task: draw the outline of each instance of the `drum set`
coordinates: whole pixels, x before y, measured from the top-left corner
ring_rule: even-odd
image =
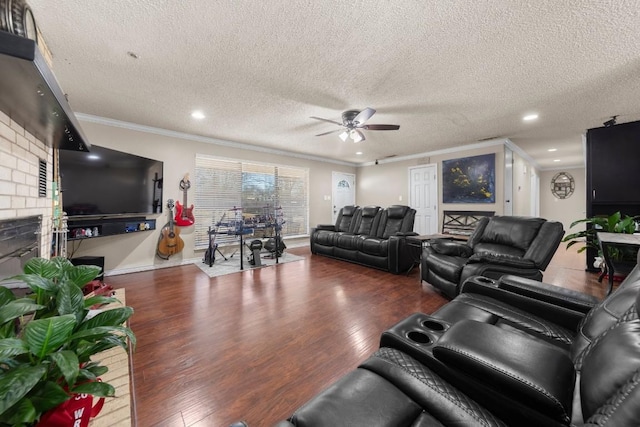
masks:
[[[285,222],[281,207],[263,206],[259,214],[245,213],[243,207],[234,207],[223,213],[219,221],[212,227],[208,228],[209,244],[203,261],[211,267],[214,263],[217,252],[226,262],[228,258],[220,251],[219,246],[216,242],[216,237],[222,235],[238,237],[240,241],[240,270],[243,270],[245,236],[256,237],[247,244],[249,252],[248,261],[254,267],[262,266],[260,253],[263,248],[268,250],[278,264],[278,259],[286,248],[281,237],[282,226]],[[267,242],[263,245],[259,238],[268,238]],[[229,258],[233,257],[234,253]]]

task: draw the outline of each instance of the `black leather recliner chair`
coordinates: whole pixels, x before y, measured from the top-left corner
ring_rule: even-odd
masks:
[[[514,277],[505,277],[497,281],[479,277],[472,278],[463,285],[463,293],[431,316],[418,313],[407,318],[383,333],[380,350],[353,371],[310,400],[277,426],[417,426],[601,426],[624,427],[637,426],[640,419],[640,322],[637,317],[640,304],[640,267],[636,267],[619,289],[601,302],[579,293]],[[567,329],[579,318],[577,330],[571,337],[559,338],[552,336],[558,324]],[[482,308],[462,302],[464,296],[473,294],[486,304]],[[492,298],[485,294],[494,291]]]
[[[444,239],[435,239],[423,250],[421,264],[421,278],[452,299],[458,294],[460,285],[469,277],[480,275],[496,279],[505,274],[510,274],[542,281],[542,272],[548,265],[559,245],[564,233],[562,223],[538,218],[508,216],[495,216],[481,219],[467,242],[460,242]]]
[[[339,211],[338,219],[335,225],[320,225],[312,230],[310,238],[310,248],[312,253],[323,255],[384,270],[396,274],[407,272],[413,265],[419,254],[420,248],[407,241],[406,237],[417,235],[413,230],[414,220],[416,211],[408,206],[394,205],[385,209],[375,206],[358,207],[352,206],[346,206]]]

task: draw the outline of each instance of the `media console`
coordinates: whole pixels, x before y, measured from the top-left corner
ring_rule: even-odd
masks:
[[[135,217],[109,218],[76,218],[68,220],[67,227],[69,231],[67,240],[75,240],[108,236],[138,232],[156,230],[156,219],[148,219],[143,216]]]

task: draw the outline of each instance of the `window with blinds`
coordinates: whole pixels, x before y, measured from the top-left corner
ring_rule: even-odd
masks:
[[[305,235],[308,231],[308,169],[247,162],[217,158],[197,153],[196,158],[195,195],[195,204],[197,212],[194,234],[196,250],[208,247],[208,229],[214,230],[217,224],[238,220],[242,214],[246,218],[282,215],[283,223],[281,233],[283,237]],[[217,244],[236,242],[237,237],[232,235],[219,234],[215,236]]]

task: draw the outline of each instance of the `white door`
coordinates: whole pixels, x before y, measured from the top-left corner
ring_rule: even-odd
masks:
[[[416,210],[414,226],[414,231],[421,235],[435,234],[439,232],[438,227],[438,191],[437,168],[436,163],[422,166],[409,168],[409,205]]]
[[[355,191],[355,175],[347,173],[332,171],[332,220],[334,224],[337,219],[337,216],[340,209],[347,205],[355,205],[356,196]]]
[[[531,205],[530,203],[531,208],[530,215],[534,217],[539,217],[540,213],[539,207],[540,185],[539,177],[536,172],[532,168],[532,173],[530,178],[531,180]]]

